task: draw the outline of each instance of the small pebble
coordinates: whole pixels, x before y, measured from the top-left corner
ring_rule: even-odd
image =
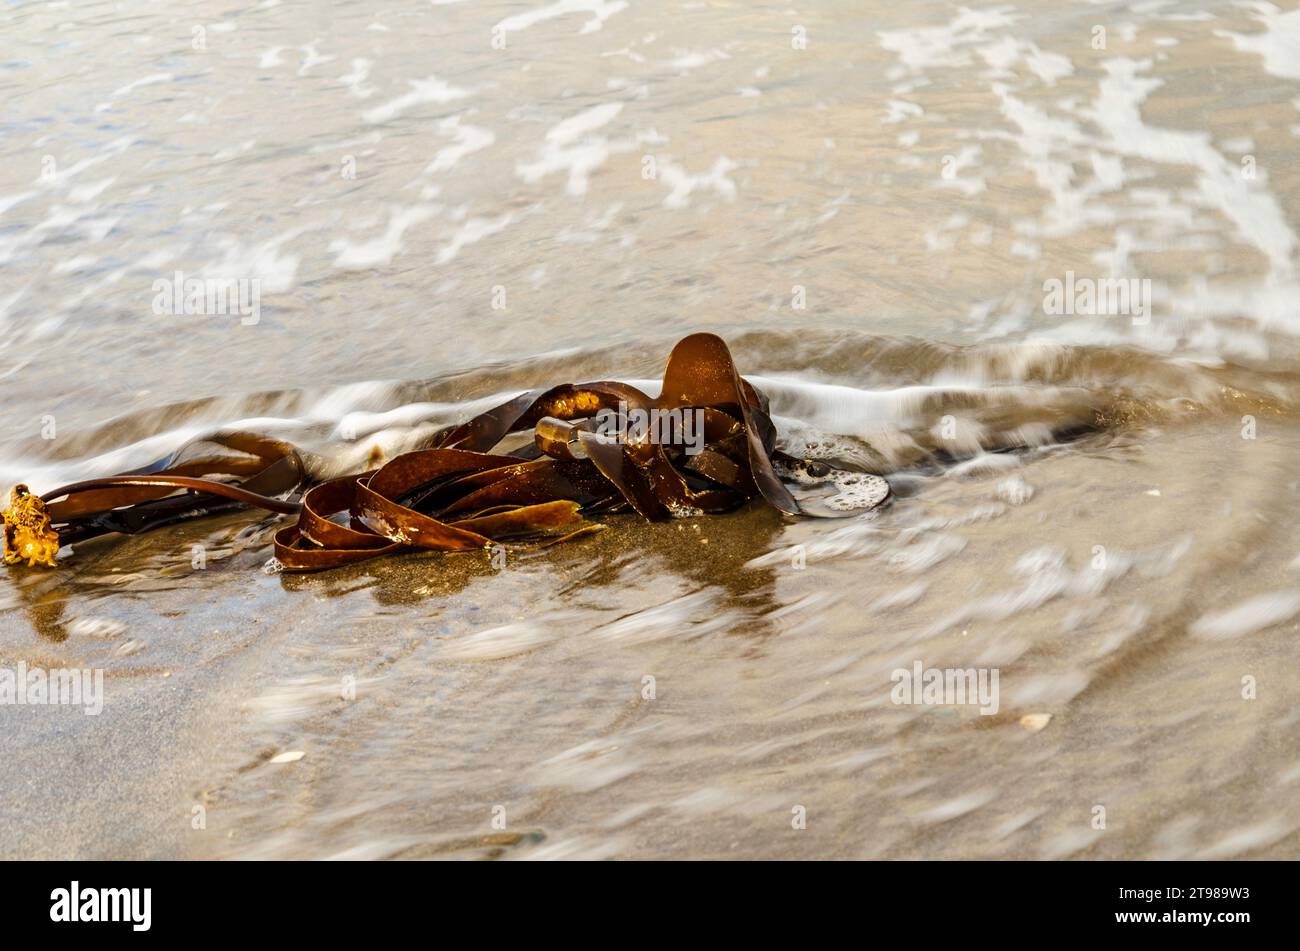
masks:
[[[1021,717],[1019,721],[1020,725],[1026,730],[1032,732],[1038,732],[1045,728],[1052,718],[1052,714],[1042,713],[1035,714],[1027,714]]]

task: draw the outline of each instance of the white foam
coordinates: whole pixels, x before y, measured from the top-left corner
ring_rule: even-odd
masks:
[[[465,157],[489,147],[495,142],[495,134],[489,129],[462,123],[462,116],[458,115],[443,120],[437,125],[440,133],[453,136],[452,144],[440,149],[425,170],[427,174],[434,174],[454,168]]]
[[[439,251],[436,263],[443,264],[455,258],[463,248],[503,231],[514,219],[513,214],[507,213],[495,218],[474,217],[464,222],[452,235],[449,241]]]
[[[1010,6],[984,10],[960,9],[957,16],[946,26],[880,31],[876,33],[883,48],[896,53],[902,62],[912,69],[917,71],[936,66],[963,66],[970,62],[969,51],[963,48],[987,40],[992,31],[1004,31],[1013,25],[1022,16],[1010,13]]]
[[[129,83],[114,90],[110,95],[110,101],[99,104],[95,108],[95,112],[104,112],[113,106],[111,100],[119,98],[130,94],[137,89],[151,85],[172,81],[175,75],[171,73],[155,73]]]
[[[590,14],[590,18],[584,22],[580,32],[589,33],[601,29],[605,21],[615,14],[627,8],[628,4],[623,0],[557,0],[549,5],[501,19],[493,29],[508,32],[516,32],[525,30],[541,22],[571,14],[585,13]]]
[[[259,69],[270,69],[283,63],[280,54],[288,47],[280,46],[274,46],[263,52],[259,60]]]
[[[300,256],[283,252],[281,247],[302,234],[302,229],[294,229],[267,240],[246,245],[237,239],[227,237],[214,239],[222,248],[222,258],[201,268],[204,276],[213,278],[254,279],[260,281],[260,293],[283,293],[291,289],[295,283]]]
[[[739,166],[725,156],[719,156],[707,173],[690,174],[681,166],[668,162],[660,163],[659,178],[672,189],[662,204],[669,208],[683,208],[690,204],[690,196],[697,191],[706,190],[713,191],[730,200],[735,198],[737,190],[735,183],[727,176]]]
[[[439,79],[435,75],[425,79],[407,81],[412,90],[404,94],[363,113],[363,118],[366,122],[375,123],[389,121],[418,106],[428,103],[440,104],[467,97],[471,91],[450,84]]]
[[[36,195],[36,191],[26,191],[0,197],[0,215],[4,214],[10,209]]]
[[[1266,593],[1246,600],[1227,610],[1204,615],[1192,624],[1189,629],[1192,636],[1205,640],[1223,640],[1249,634],[1289,620],[1300,612],[1300,590],[1286,590]]]
[[[1012,68],[1021,62],[1047,86],[1054,86],[1057,80],[1073,74],[1074,68],[1072,61],[1062,54],[1042,51],[1036,44],[1007,36],[995,43],[978,48],[977,52],[987,63],[1001,74],[1009,75]]]
[[[705,51],[686,51],[661,65],[678,71],[685,72],[722,60],[731,58],[723,49],[714,49]]]
[[[372,62],[364,58],[356,58],[351,61],[352,71],[339,77],[339,82],[348,88],[351,94],[359,98],[367,98],[374,94],[374,89],[364,84],[369,75]]]
[[[297,74],[301,76],[305,75],[315,66],[330,62],[338,57],[326,56],[320,53],[316,48],[318,41],[314,41],[298,48],[303,54]]]
[[[392,209],[386,229],[380,237],[358,243],[344,238],[333,240],[328,248],[336,254],[335,265],[349,269],[365,269],[381,266],[387,266],[402,249],[402,237],[409,228],[433,216],[434,210],[430,205],[414,205],[409,207]]]
[[[612,145],[606,137],[594,133],[617,117],[622,110],[623,103],[599,103],[559,122],[547,132],[545,142],[536,160],[517,164],[516,173],[527,182],[535,182],[548,175],[560,172],[568,172],[567,193],[579,197],[587,192],[590,173],[605,163],[613,150],[624,151],[630,150],[631,144]]]
[[[1215,31],[1216,35],[1231,38],[1237,50],[1262,56],[1265,70],[1272,75],[1289,79],[1300,79],[1300,10],[1284,12],[1270,3],[1259,3],[1254,18],[1265,26],[1264,32],[1253,34],[1241,34],[1221,30]]]
[[[1200,197],[1207,206],[1216,209],[1237,226],[1239,237],[1258,248],[1270,261],[1276,274],[1290,274],[1297,238],[1276,198],[1263,185],[1262,177],[1251,181],[1242,175],[1240,166],[1224,157],[1211,144],[1209,134],[1148,126],[1141,116],[1140,104],[1162,81],[1138,75],[1151,64],[1118,58],[1102,64],[1106,71],[1095,105],[1086,114],[1108,134],[1108,145],[1115,151],[1158,162],[1195,166],[1198,172],[1197,181]]]
[[[887,124],[892,124],[902,122],[910,118],[924,116],[924,110],[920,105],[904,100],[892,99],[887,102],[887,114],[883,121]]]

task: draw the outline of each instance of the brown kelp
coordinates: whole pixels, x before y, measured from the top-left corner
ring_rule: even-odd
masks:
[[[165,459],[131,472],[74,483],[36,496],[16,486],[5,514],[5,561],[54,565],[57,547],[110,533],[133,534],[207,514],[248,506],[297,517],[275,534],[275,556],[285,571],[315,571],[413,549],[460,551],[503,545],[539,547],[600,529],[586,517],[632,511],[651,521],[727,512],[758,496],[786,515],[845,516],[876,507],[889,496],[889,485],[878,476],[834,469],[824,463],[792,458],[776,449],[777,436],[764,395],[739,375],[725,342],[713,334],[694,334],[678,342],[668,360],[660,395],[653,399],[631,385],[609,381],[562,385],[520,395],[461,424],[440,429],[423,448],[401,454],[376,469],[312,484],[299,452],[288,443],[247,433],[221,432],[194,441]],[[795,498],[783,477],[794,485],[830,485],[840,490],[838,506]],[[506,454],[493,452],[506,436],[533,431],[533,442]],[[646,420],[669,420],[671,425],[646,425]]]

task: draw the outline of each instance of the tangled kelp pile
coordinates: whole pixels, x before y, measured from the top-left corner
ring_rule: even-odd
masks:
[[[889,496],[888,482],[876,475],[849,472],[779,453],[766,397],[738,374],[725,342],[712,334],[695,334],[682,339],[671,352],[657,399],[619,381],[569,384],[523,394],[466,422],[437,431],[427,446],[398,456],[375,470],[312,484],[299,452],[288,443],[246,433],[218,432],[140,470],[62,486],[37,497],[16,486],[5,514],[5,561],[54,565],[57,547],[110,533],[132,534],[244,505],[298,517],[275,534],[275,556],[285,571],[315,571],[411,549],[463,551],[503,544],[539,547],[600,529],[583,516],[634,511],[650,521],[727,512],[758,495],[786,515],[843,516],[875,508]],[[796,487],[830,487],[831,501],[797,500],[783,477]],[[492,452],[505,437],[532,429],[533,442],[509,453]],[[674,420],[678,425],[644,425],[653,418]]]

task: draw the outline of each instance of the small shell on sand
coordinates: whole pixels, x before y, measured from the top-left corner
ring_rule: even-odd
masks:
[[[1028,714],[1021,717],[1019,721],[1020,725],[1026,730],[1030,732],[1038,732],[1045,728],[1052,718],[1052,714],[1042,713]]]
[[[302,759],[306,754],[302,751],[287,751],[276,755],[268,761],[273,764],[279,764],[295,762]]]

